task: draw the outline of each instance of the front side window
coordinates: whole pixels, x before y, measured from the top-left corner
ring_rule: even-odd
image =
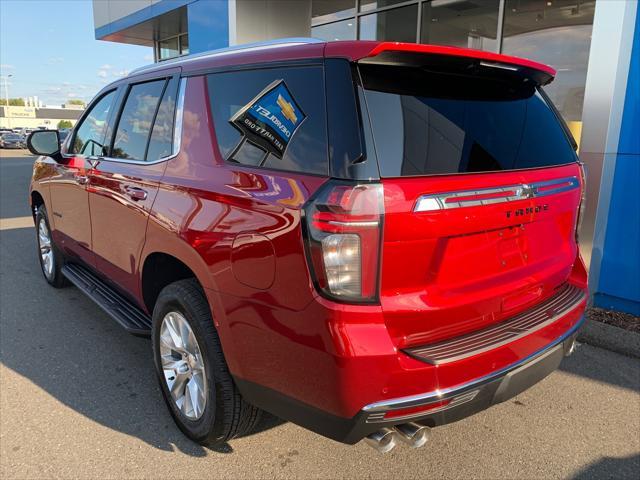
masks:
[[[323,68],[319,66],[301,66],[285,68],[272,68],[212,74],[208,76],[208,85],[215,130],[221,155],[227,161],[242,164],[312,174],[328,174],[326,118],[324,96]]]
[[[111,157],[134,160],[145,160],[147,147],[152,126],[166,82],[166,79],[133,85],[130,89],[116,129]]]
[[[107,129],[107,122],[110,110],[112,107],[115,96],[115,90],[104,95],[90,110],[77,129],[75,135],[70,153],[89,156],[101,156],[106,154],[104,142]]]
[[[533,82],[511,82],[472,76],[440,74],[404,68],[402,76],[395,67],[360,66],[379,164],[381,176],[388,177],[492,171],[541,167],[564,164],[575,161],[576,157],[566,132],[557,116]]]

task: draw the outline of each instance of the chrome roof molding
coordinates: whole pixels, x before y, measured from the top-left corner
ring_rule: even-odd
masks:
[[[314,38],[300,37],[292,37],[245,44],[222,48],[185,56],[178,57],[138,68],[129,73],[133,75],[144,73],[156,69],[154,68],[169,66],[189,62],[196,59],[211,58],[237,53],[256,51],[269,49],[308,44],[327,43],[323,40]]]

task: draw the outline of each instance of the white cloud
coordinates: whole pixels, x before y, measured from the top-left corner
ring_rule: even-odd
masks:
[[[0,70],[11,70],[15,69],[15,67],[14,65],[6,64],[0,64]]]
[[[152,54],[147,54],[149,55],[145,55],[144,58],[145,61],[150,61],[151,63],[154,59]]]
[[[47,64],[52,65],[62,64],[64,62],[64,58],[62,57],[51,57],[47,60]]]
[[[128,75],[128,70],[124,69],[123,70],[117,71],[113,71],[112,74],[115,77],[124,77]]]
[[[106,78],[108,74],[106,70],[98,70],[97,75],[101,78]]]
[[[100,67],[101,70],[109,70],[113,68],[113,66],[109,64],[105,64]]]
[[[77,98],[78,96],[78,94],[73,92],[67,93],[67,98]]]

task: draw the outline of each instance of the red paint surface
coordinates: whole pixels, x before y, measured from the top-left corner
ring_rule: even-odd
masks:
[[[522,58],[480,50],[445,46],[394,42],[382,42],[370,51],[367,57],[373,57],[387,51],[398,51],[464,57],[521,66],[541,71],[546,73],[552,76],[556,76],[556,70],[548,65]]]

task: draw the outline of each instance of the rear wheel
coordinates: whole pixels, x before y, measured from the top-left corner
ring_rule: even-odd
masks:
[[[186,279],[171,284],[163,289],[158,298],[153,314],[152,339],[156,372],[165,401],[179,428],[192,440],[205,445],[214,446],[253,429],[259,419],[259,410],[243,400],[229,373],[206,298],[195,279]]]
[[[51,235],[51,231],[45,206],[41,205],[37,209],[35,220],[36,220],[36,228],[39,258],[42,273],[49,284],[57,288],[60,288],[68,284],[61,271],[64,261],[63,255],[56,247]]]

